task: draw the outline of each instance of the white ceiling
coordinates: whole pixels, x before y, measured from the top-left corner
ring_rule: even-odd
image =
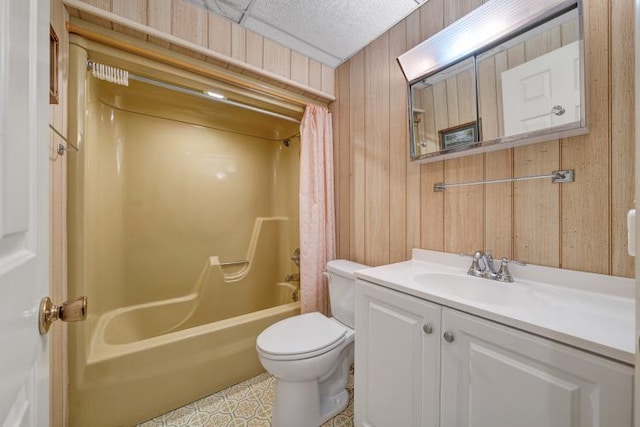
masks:
[[[184,0],[204,8],[231,21],[331,67],[336,67],[420,6],[425,0]]]

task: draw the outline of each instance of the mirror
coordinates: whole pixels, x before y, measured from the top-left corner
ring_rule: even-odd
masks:
[[[457,151],[474,144],[479,141],[476,104],[475,59],[471,57],[411,85],[412,115],[412,131],[414,139],[412,158],[418,158],[431,154],[442,152]]]
[[[525,136],[541,131],[568,129],[581,126],[583,107],[580,45],[577,8],[516,37],[512,38],[492,49],[477,56],[478,102],[484,141],[505,137],[512,140],[518,135]]]
[[[409,83],[411,147],[411,159],[427,162],[587,133],[585,116],[584,61],[581,21],[581,3],[577,1],[547,0],[491,0],[398,58]],[[502,28],[504,22],[509,22],[510,28]],[[515,15],[520,21],[514,23]]]

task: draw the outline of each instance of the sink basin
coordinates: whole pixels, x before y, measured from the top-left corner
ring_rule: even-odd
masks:
[[[464,274],[430,273],[422,273],[414,276],[414,282],[426,291],[445,297],[453,295],[459,299],[464,299],[490,305],[507,305],[514,301],[514,298],[522,297],[517,290],[510,288],[516,284],[509,284],[471,276]]]

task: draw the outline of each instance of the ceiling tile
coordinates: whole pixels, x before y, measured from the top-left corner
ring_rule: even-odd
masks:
[[[237,0],[184,0],[206,8],[214,13],[238,23],[250,30],[269,38],[330,67],[335,67],[356,53],[420,6],[425,0]]]
[[[256,0],[250,12],[252,16],[297,38],[340,59],[346,59],[383,33],[417,7],[419,5],[413,0],[328,0],[316,1],[310,0],[293,2],[289,0]]]

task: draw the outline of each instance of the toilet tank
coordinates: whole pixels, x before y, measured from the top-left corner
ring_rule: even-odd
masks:
[[[355,326],[355,303],[354,298],[355,292],[355,282],[356,278],[353,272],[370,267],[346,260],[332,260],[327,263],[327,272],[329,276],[329,293],[332,316],[337,320],[353,329]]]

